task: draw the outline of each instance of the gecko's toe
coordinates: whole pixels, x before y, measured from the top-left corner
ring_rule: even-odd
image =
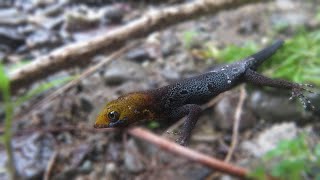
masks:
[[[186,138],[182,136],[180,138],[176,139],[176,142],[182,146],[187,146],[188,144],[188,138]]]
[[[305,88],[306,87],[312,87],[312,85],[306,84],[302,84],[304,85],[300,85],[292,89],[292,94],[290,98],[289,98],[290,100],[294,98],[298,98],[299,100],[302,104],[305,109],[309,109],[314,110],[315,108],[315,106],[311,103],[310,99],[306,97],[303,93],[305,91],[309,92],[310,93],[314,93],[314,92]]]

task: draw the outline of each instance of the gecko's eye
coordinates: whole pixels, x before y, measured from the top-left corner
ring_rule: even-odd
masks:
[[[108,113],[108,117],[111,121],[112,122],[116,122],[119,118],[119,113],[115,111],[112,111]]]

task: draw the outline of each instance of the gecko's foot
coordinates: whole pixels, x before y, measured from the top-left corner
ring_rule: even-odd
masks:
[[[188,142],[189,138],[184,136],[180,136],[177,140],[176,138],[176,142],[181,145],[183,146],[187,146],[188,144]]]
[[[305,92],[314,93],[314,92],[307,88],[313,88],[313,86],[309,84],[299,84],[298,86],[293,88],[292,90],[292,94],[290,98],[289,98],[290,100],[294,98],[298,98],[299,100],[302,104],[305,109],[309,109],[314,110],[315,108],[315,106],[311,103],[310,99],[306,97],[303,93]]]
[[[181,132],[179,131],[166,131],[167,134],[176,135],[174,136],[178,135],[181,135]]]

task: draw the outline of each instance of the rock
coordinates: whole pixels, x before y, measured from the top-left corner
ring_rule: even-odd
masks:
[[[107,85],[118,85],[129,80],[139,81],[147,77],[147,73],[144,68],[139,65],[139,64],[128,61],[122,60],[116,60],[118,61],[113,61],[108,67],[106,71],[104,72],[103,76],[104,80]]]
[[[162,75],[164,75],[170,79],[172,79],[168,77],[172,76],[174,79],[175,77],[174,76],[179,76],[178,79],[184,78],[188,78],[192,73],[192,76],[199,74],[197,66],[195,63],[195,61],[191,60],[191,57],[187,54],[189,53],[177,53],[177,54],[168,57],[165,61],[164,67],[159,67],[165,72],[161,72]]]
[[[41,29],[43,30],[39,30],[33,33],[29,36],[27,38],[26,43],[29,49],[40,48],[45,48],[43,47],[50,48],[56,47],[62,44],[62,40],[60,36],[52,31]]]
[[[278,8],[282,10],[295,10],[295,5],[294,1],[290,0],[276,0],[275,3]]]
[[[301,3],[303,2],[297,2],[290,0],[277,0],[275,4],[281,11],[274,13],[270,16],[270,21],[273,27],[274,27],[279,31],[285,31],[286,34],[291,34],[296,30],[293,28],[306,25],[309,21],[309,20],[313,18],[314,15],[307,11],[306,10],[305,8],[301,8],[302,4]]]
[[[25,136],[15,137],[12,144],[13,146],[15,158],[15,164],[18,172],[22,179],[35,179],[40,176],[44,171],[47,166],[49,160],[53,153],[55,144],[54,145],[55,140],[50,134],[46,134],[35,133],[29,136]],[[0,149],[0,169],[5,168],[5,165],[7,157],[4,149]],[[0,179],[5,179],[6,176],[5,172],[0,172]]]
[[[234,117],[239,99],[239,95],[231,94],[232,95],[225,96],[222,100],[218,102],[215,108],[214,114],[213,116],[215,120],[214,126],[218,128],[219,129],[226,131],[232,131],[234,122]],[[254,115],[250,108],[248,108],[246,101],[243,106],[242,110],[239,128],[240,131],[253,127],[257,121],[257,119]]]
[[[110,162],[106,164],[105,169],[105,179],[116,180],[114,179],[119,179],[118,175],[119,173],[118,174],[118,169],[115,163],[111,162]]]
[[[252,19],[245,19],[245,20],[241,22],[239,26],[238,33],[239,33],[243,35],[249,35],[253,33],[258,31],[259,25],[260,24]]]
[[[241,147],[245,152],[249,152],[251,156],[252,155],[256,157],[261,157],[266,153],[271,150],[275,148],[279,142],[283,140],[287,140],[295,138],[298,134],[298,129],[295,124],[291,122],[292,123],[288,123],[276,124],[274,125],[270,128],[262,132],[252,141],[244,141],[241,145]]]
[[[148,52],[145,48],[140,47],[140,48],[133,49],[127,53],[127,59],[132,60],[139,62],[144,61],[150,59],[150,56]]]
[[[16,49],[25,43],[24,36],[20,33],[18,32],[16,28],[10,28],[0,27],[0,46],[4,47],[8,47],[8,48],[13,50]]]
[[[72,153],[71,151],[68,157],[65,158],[71,158],[69,159],[70,163],[70,166],[73,168],[77,168],[81,163],[82,165],[83,166],[79,168],[85,167],[85,169],[91,166],[92,166],[92,164],[89,160],[85,160],[85,159],[88,155],[88,154],[92,152],[93,148],[92,144],[84,143],[77,146],[72,149]]]
[[[52,18],[47,18],[45,22],[42,23],[42,26],[47,29],[53,30],[57,30],[60,29],[63,24],[64,20],[64,17],[63,16],[60,16]]]
[[[66,1],[61,1],[63,2],[59,1],[61,2],[54,3],[48,6],[43,9],[40,9],[37,13],[47,17],[54,17],[58,16],[63,13],[64,6],[66,5]]]
[[[108,162],[116,162],[122,159],[122,149],[121,145],[117,142],[109,142],[107,148],[107,152],[108,156],[106,157],[105,157]],[[100,152],[104,152],[104,148],[103,150]]]
[[[161,75],[165,78],[170,81],[175,81],[181,79],[181,76],[179,72],[178,73],[176,69],[169,66],[165,66],[165,68],[161,70]]]
[[[90,173],[88,172],[92,171],[93,167],[93,165],[91,161],[90,160],[86,160],[82,165],[80,168],[80,171],[83,173]]]
[[[293,11],[295,12],[292,12],[284,14],[273,14],[271,17],[271,21],[274,27],[285,26],[285,25],[291,27],[289,26],[294,26],[305,25],[305,24],[308,20],[309,17],[303,12],[299,12]]]
[[[80,99],[80,106],[83,111],[87,113],[90,113],[94,108],[94,107],[89,98],[90,97],[85,96],[81,96]]]
[[[114,0],[84,0],[86,1],[81,1],[81,4],[85,4],[89,6],[95,6],[99,7],[107,4],[114,3]],[[70,4],[74,4],[78,5],[79,3],[79,1],[77,0],[68,0]]]
[[[281,93],[283,92],[277,90],[277,93],[269,93],[262,91],[254,91],[250,97],[249,100],[249,105],[256,114],[256,115],[260,117],[264,120],[268,122],[290,121],[295,120],[301,119],[303,115],[297,106],[297,104],[290,101],[289,100],[289,96],[286,94]]]
[[[42,7],[50,5],[56,2],[56,0],[31,0],[31,1],[33,5],[34,6],[38,7]]]
[[[137,154],[141,154],[140,153],[136,144],[134,140],[132,139],[131,138],[128,142],[127,147],[124,154],[124,163],[127,170],[133,173],[138,173],[145,169],[145,167],[143,163]]]
[[[99,14],[98,14],[94,11],[90,10],[88,7],[84,6],[76,6],[76,8],[72,9],[66,13],[65,12],[65,16],[64,29],[65,29],[70,32],[74,32],[87,30],[96,28],[99,24],[100,20]]]
[[[5,47],[1,47],[1,44],[0,46],[0,63],[2,63],[6,61],[7,60],[6,57],[9,50],[7,50],[9,49]],[[1,116],[0,118],[1,120]]]
[[[0,1],[0,8],[8,8],[12,6],[13,5],[13,1]]]
[[[8,8],[4,9],[0,9],[0,25],[9,26],[15,26],[20,25],[26,22],[27,15],[19,10],[15,8]]]
[[[101,8],[102,13],[103,21],[105,24],[119,24],[121,23],[124,16],[130,9],[130,8],[127,4],[119,3],[114,3],[116,4],[112,5],[106,7],[102,9]]]
[[[33,4],[32,0],[15,0],[14,5],[15,7],[21,11],[26,12],[31,12],[35,10],[36,8],[37,7]]]
[[[72,144],[73,140],[73,138],[69,132],[62,132],[64,133],[59,133],[56,138],[58,140],[61,142],[65,143],[66,144]],[[55,115],[54,117],[56,117]]]
[[[179,40],[173,32],[169,31],[170,32],[166,32],[160,37],[162,37],[161,41],[162,55],[165,57],[171,54],[176,51],[178,46],[179,47],[181,46],[181,42]]]
[[[210,176],[212,172],[212,169],[208,168],[209,167],[199,166],[191,166],[186,172],[184,175],[185,176],[184,179],[186,180],[190,179],[188,180],[201,179],[205,179],[209,177],[207,176]]]

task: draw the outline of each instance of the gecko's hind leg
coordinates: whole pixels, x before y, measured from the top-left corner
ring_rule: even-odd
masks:
[[[303,105],[305,109],[309,109],[314,110],[315,108],[314,106],[309,99],[304,94],[304,92],[315,93],[309,89],[314,87],[313,86],[308,84],[301,84],[295,83],[280,79],[272,79],[264,76],[250,69],[248,69],[244,75],[245,81],[259,86],[267,86],[276,88],[289,89],[292,91],[292,95],[289,99],[298,98]]]

